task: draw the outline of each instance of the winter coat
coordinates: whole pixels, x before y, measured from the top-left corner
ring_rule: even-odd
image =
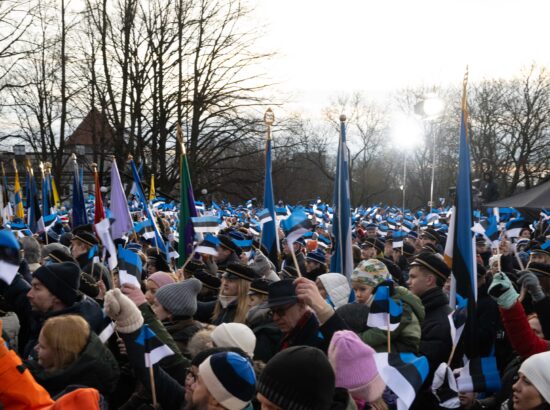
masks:
[[[425,309],[425,317],[421,329],[420,354],[427,357],[430,367],[430,374],[432,374],[442,362],[447,362],[452,348],[452,342],[450,332],[450,325],[448,317],[452,310],[448,303],[448,299],[440,287],[436,287],[427,291],[420,297]]]
[[[267,363],[278,351],[282,337],[282,333],[279,328],[274,322],[270,314],[270,309],[259,306],[255,306],[248,312],[246,322],[245,324],[253,331],[256,337],[256,345],[254,351],[254,359]]]
[[[421,325],[425,315],[424,308],[420,299],[405,288],[397,286],[392,297],[395,302],[403,301],[403,311],[399,326],[395,330],[391,332],[391,352],[395,353],[399,352],[418,353],[421,337]],[[379,328],[371,328],[359,334],[362,340],[378,352],[387,352],[387,331]]]
[[[75,361],[66,368],[54,371],[47,371],[34,360],[27,361],[25,362],[35,379],[39,383],[46,389],[51,396],[55,396],[65,389],[69,385],[76,385],[89,387],[97,389],[101,394],[106,396],[110,394],[115,388],[119,378],[120,372],[118,364],[111,352],[105,347],[94,333],[90,333],[90,337],[87,344]]]
[[[187,317],[175,317],[171,320],[161,322],[177,345],[181,353],[190,359],[189,353],[187,349],[187,345],[192,336],[198,331],[202,329],[203,325],[199,322]]]
[[[521,357],[526,358],[535,354],[548,351],[550,347],[549,341],[538,338],[529,325],[526,314],[521,302],[517,301],[510,309],[499,308],[502,319],[505,329],[513,348]]]
[[[336,331],[349,329],[347,324],[340,318],[336,312],[324,323],[320,326],[318,319],[313,313],[308,311],[304,315],[299,321],[295,328],[283,336],[279,351],[289,347],[302,345],[315,347],[327,352],[330,341],[333,335]]]
[[[233,301],[227,305],[227,307],[221,309],[220,313],[217,317],[212,320],[212,324],[217,326],[223,323],[229,323],[234,322],[236,313],[237,305],[237,301]]]
[[[48,318],[69,314],[75,314],[84,318],[96,334],[100,332],[104,327],[102,310],[97,302],[91,298],[82,294],[74,304],[64,309],[56,311],[52,311],[45,314],[32,310],[30,302],[26,296],[30,289],[30,284],[21,277],[18,273],[15,277],[11,285],[7,286],[3,281],[0,281],[0,291],[18,316],[21,325],[19,345],[23,358],[28,358],[37,343],[38,337],[43,324]]]
[[[544,336],[548,340],[550,340],[550,297],[545,295],[545,298],[540,301],[536,302],[533,301],[533,305],[534,309],[537,314]]]
[[[79,410],[86,409],[97,410],[106,408],[104,403],[98,391],[92,388],[79,388],[63,395],[55,401],[51,398],[49,393],[38,383],[35,380],[30,372],[26,369],[21,360],[13,350],[0,357],[0,390],[0,402],[5,409],[16,410]]]
[[[306,270],[305,255],[301,252],[299,252],[295,254],[298,265],[301,273],[305,274]],[[291,254],[287,254],[284,258],[282,265],[281,270],[285,267],[290,266],[295,268],[295,265]]]
[[[326,273],[319,276],[319,278],[328,295],[329,300],[327,302],[333,306],[336,309],[348,303],[349,303],[351,290],[348,280],[345,276],[339,273]]]
[[[197,300],[197,310],[194,316],[195,319],[203,323],[212,323],[212,318],[216,303],[217,303],[217,295],[213,300],[207,301],[203,301]]]
[[[482,357],[489,356],[495,347],[497,332],[502,326],[500,319],[500,315],[498,311],[498,305],[488,294],[488,289],[490,282],[487,283],[478,288],[478,298],[476,306],[477,328],[479,352]]]

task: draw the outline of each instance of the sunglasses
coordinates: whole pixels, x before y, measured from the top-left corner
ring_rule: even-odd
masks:
[[[288,305],[287,305],[270,309],[271,315],[274,316],[275,314],[280,317],[286,316],[285,315],[287,310],[291,308],[294,305],[292,304]]]

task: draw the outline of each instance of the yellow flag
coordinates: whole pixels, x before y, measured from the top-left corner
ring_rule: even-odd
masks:
[[[53,176],[51,176],[51,182],[52,192],[54,203],[55,208],[60,209],[61,205],[60,203],[60,199],[58,194],[55,182]]]
[[[151,177],[150,186],[149,197],[149,201],[151,201],[156,197],[154,179],[154,174],[152,174]]]
[[[15,184],[14,188],[15,204],[15,216],[19,218],[24,219],[24,211],[22,197],[21,188],[17,169],[15,169]]]

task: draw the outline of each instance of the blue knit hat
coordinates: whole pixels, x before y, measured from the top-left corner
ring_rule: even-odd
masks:
[[[225,408],[229,410],[242,410],[253,398],[256,392],[255,389],[256,380],[254,370],[250,361],[237,353],[231,352],[223,352],[212,355],[199,366],[199,374],[206,386],[210,394]]]

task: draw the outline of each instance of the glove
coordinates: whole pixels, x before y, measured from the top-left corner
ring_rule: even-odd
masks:
[[[123,294],[127,296],[129,299],[133,301],[135,305],[139,307],[143,304],[147,303],[144,295],[140,288],[139,288],[134,285],[127,283],[126,283],[121,286],[121,290]]]
[[[545,294],[536,275],[532,272],[526,271],[522,271],[518,282],[521,286],[527,290],[534,302],[538,302],[544,299],[546,295]]]
[[[134,303],[126,296],[121,293],[120,289],[115,289],[107,292],[105,296],[104,303],[105,312],[110,318],[114,320],[118,331],[121,333],[131,333],[139,329],[143,325],[144,321],[140,311]]]
[[[516,302],[519,296],[517,292],[514,288],[512,283],[508,277],[502,272],[497,272],[494,276],[491,284],[488,290],[489,295],[496,301],[499,306],[505,309],[510,309]]]

